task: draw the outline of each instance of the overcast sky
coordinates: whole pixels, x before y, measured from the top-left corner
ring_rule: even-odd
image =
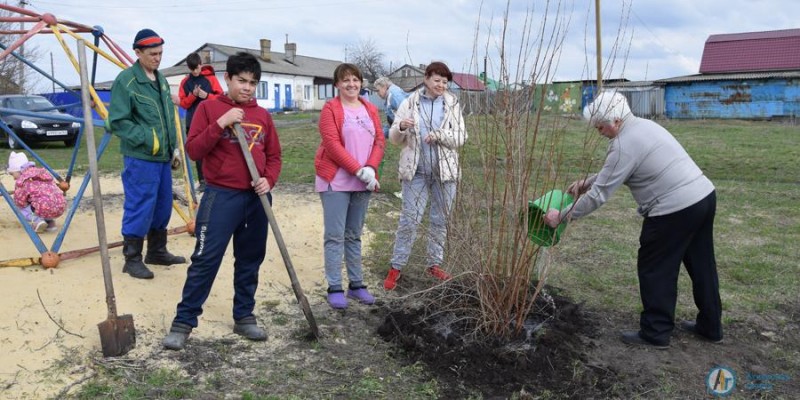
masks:
[[[166,40],[162,68],[172,65],[207,42],[257,49],[261,38],[271,39],[273,51],[282,52],[286,40],[297,44],[298,55],[345,60],[345,48],[370,40],[383,52],[385,61],[396,68],[406,63],[416,65],[438,60],[446,62],[454,72],[482,72],[485,56],[490,77],[497,78],[502,74],[500,51],[502,31],[505,27],[505,65],[510,82],[529,79],[534,70],[539,79],[554,80],[594,79],[596,75],[594,0],[565,0],[561,2],[538,0],[200,0],[188,1],[153,0],[27,0],[27,9],[92,26],[101,25],[109,36],[132,55],[131,44],[137,30],[147,27],[154,30]],[[602,0],[603,78],[626,78],[632,80],[652,80],[698,73],[704,43],[709,35],[717,34],[800,28],[800,1],[775,0]],[[50,52],[54,56],[56,77],[67,84],[78,84],[79,80],[53,35],[39,35],[31,41],[43,53],[37,65],[50,72]],[[120,70],[106,61],[98,69],[98,81],[113,79]],[[39,84],[49,90],[50,84],[45,81]]]

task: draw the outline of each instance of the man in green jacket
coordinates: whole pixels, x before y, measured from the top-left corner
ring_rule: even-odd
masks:
[[[150,29],[143,29],[137,33],[133,46],[138,61],[118,75],[113,84],[109,109],[109,126],[112,133],[120,138],[120,147],[124,162],[122,180],[125,197],[122,225],[124,265],[123,270],[135,278],[150,279],[155,276],[145,264],[169,265],[186,262],[185,258],[171,254],[167,250],[167,227],[172,211],[172,185],[171,164],[181,159],[175,152],[177,143],[174,110],[168,83],[158,69],[162,57],[164,40]],[[145,235],[147,239],[147,253],[143,263],[142,254]]]

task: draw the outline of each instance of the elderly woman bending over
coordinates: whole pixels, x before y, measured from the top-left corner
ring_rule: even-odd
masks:
[[[580,218],[596,210],[623,184],[628,186],[638,206],[638,213],[644,217],[640,234],[637,267],[643,309],[641,313],[639,331],[622,331],[621,340],[628,344],[645,345],[663,349],[668,347],[674,326],[678,277],[682,261],[691,279],[694,301],[699,311],[695,321],[682,321],[680,327],[708,341],[717,343],[722,341],[721,305],[713,242],[713,229],[716,206],[715,187],[678,142],[666,129],[652,121],[634,116],[624,96],[615,92],[603,92],[583,112],[584,116],[609,142],[605,163],[598,174],[571,184],[567,191],[580,196],[573,206],[562,211],[550,209],[544,221],[553,228],[564,219]]]

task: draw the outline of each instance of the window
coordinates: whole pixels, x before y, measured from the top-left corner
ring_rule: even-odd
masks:
[[[333,84],[324,84],[322,85],[318,85],[318,98],[321,99],[327,99],[335,97],[334,92],[334,88]]]
[[[306,85],[305,84],[303,94],[304,92],[304,100],[312,100],[312,89],[311,85]]]
[[[256,96],[256,98],[261,99],[268,99],[269,89],[268,82],[264,81],[260,81],[257,87]]]

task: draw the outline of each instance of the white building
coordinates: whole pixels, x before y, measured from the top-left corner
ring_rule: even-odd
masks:
[[[223,90],[227,90],[223,77],[227,58],[238,52],[248,52],[260,59],[262,72],[256,95],[259,105],[271,111],[292,110],[321,110],[326,100],[335,96],[333,84],[333,71],[342,62],[338,60],[330,60],[298,55],[296,43],[284,43],[284,53],[273,52],[271,48],[271,40],[261,38],[259,49],[253,49],[206,43],[195,51],[200,55],[203,63],[213,67]],[[158,70],[165,76],[171,87],[172,93],[178,93],[178,86],[188,72],[184,58],[173,66]]]

